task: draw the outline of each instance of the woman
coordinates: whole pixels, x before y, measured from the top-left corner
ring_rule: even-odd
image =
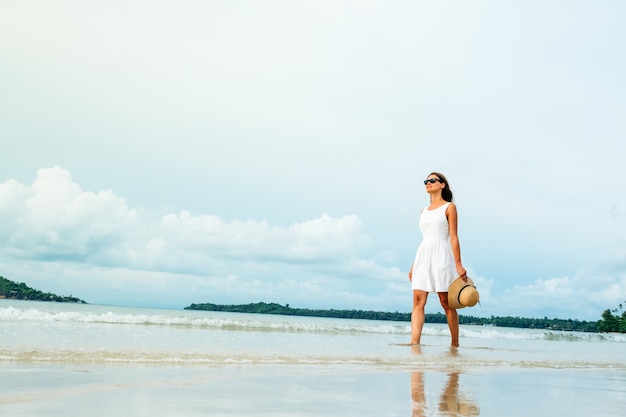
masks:
[[[458,275],[466,279],[466,271],[461,262],[460,246],[457,231],[457,209],[453,201],[453,195],[446,177],[440,173],[433,171],[424,182],[427,192],[430,196],[430,205],[422,210],[419,223],[423,238],[408,275],[412,284],[413,294],[413,307],[411,317],[411,323],[412,333],[411,344],[416,345],[420,344],[422,330],[425,319],[425,307],[428,294],[436,291],[445,313],[451,335],[451,346],[459,346],[459,327],[457,310],[448,307],[448,287]]]

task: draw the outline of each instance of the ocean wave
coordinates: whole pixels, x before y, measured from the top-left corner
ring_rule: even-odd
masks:
[[[159,315],[143,314],[123,314],[110,312],[102,313],[74,312],[50,312],[34,309],[23,310],[12,307],[0,308],[0,320],[50,322],[99,323],[110,324],[146,325],[197,327],[202,328],[213,328],[227,330],[289,331],[320,332],[332,332],[343,333],[347,332],[370,333],[382,333],[387,334],[406,333],[407,324],[385,324],[370,325],[359,323],[348,323],[345,319],[340,322],[332,323],[330,318],[322,321],[311,320],[301,321],[289,319],[282,321],[273,316],[273,320],[221,317],[195,317],[184,315],[163,314]]]
[[[509,328],[485,326],[475,326],[476,330],[470,326],[466,326],[461,329],[462,336],[483,339],[531,340],[586,342],[600,342],[604,341],[609,342],[626,342],[626,335],[616,334],[564,331],[533,329],[527,329]]]
[[[237,313],[219,314],[203,317],[172,312],[164,314],[116,313],[112,311],[100,312],[78,311],[46,311],[34,308],[22,309],[9,306],[0,308],[0,321],[54,322],[129,325],[168,326],[228,330],[291,332],[356,333],[391,334],[410,334],[410,324],[403,322],[367,321],[365,320],[300,318],[291,316],[281,316],[255,315],[259,318],[253,318],[246,313],[237,318]],[[520,329],[485,326],[461,326],[461,337],[481,339],[528,340],[545,340],[581,342],[613,342],[626,343],[626,335]],[[431,336],[448,336],[447,325],[428,325],[424,327],[423,334]]]

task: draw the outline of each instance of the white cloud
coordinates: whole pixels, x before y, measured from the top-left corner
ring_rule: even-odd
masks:
[[[294,224],[288,227],[273,227],[265,221],[247,220],[234,220],[228,223],[214,215],[203,215],[195,216],[185,211],[178,215],[170,214],[164,216],[158,228],[174,246],[188,252],[203,252],[209,256],[213,254],[223,257],[246,258],[252,260],[263,260],[283,262],[321,262],[354,256],[360,246],[367,242],[367,238],[361,235],[362,225],[357,216],[346,216],[336,219],[324,214],[316,219]]]
[[[505,291],[499,299],[492,300],[497,311],[507,311],[509,316],[561,318],[581,319],[594,321],[600,319],[600,312],[606,309],[611,309],[626,300],[626,271],[616,275],[608,275],[600,272],[580,271],[572,277],[556,277],[544,279],[538,279],[531,285],[517,285]]]
[[[0,212],[3,216],[3,236],[9,244],[2,248],[16,257],[39,259],[61,259],[86,261],[122,241],[130,229],[138,227],[138,219],[135,211],[128,208],[124,199],[115,195],[109,190],[96,193],[83,191],[78,184],[73,182],[69,173],[58,167],[39,170],[32,185],[25,186],[11,180],[0,184]]]
[[[360,258],[360,251],[370,244],[358,216],[352,215],[334,218],[324,213],[318,218],[282,227],[272,226],[266,221],[236,219],[228,222],[215,215],[193,215],[185,210],[177,215],[168,213],[152,223],[141,219],[137,210],[129,208],[124,199],[109,190],[96,193],[82,190],[66,170],[57,167],[39,170],[32,185],[24,185],[12,180],[0,184],[0,196],[4,197],[0,209],[4,219],[1,237],[10,244],[2,248],[5,258],[19,258],[20,262],[43,261],[59,264],[68,262],[65,268],[79,270],[111,270],[111,280],[105,284],[112,292],[119,284],[115,277],[124,276],[128,298],[133,289],[139,293],[136,280],[141,283],[148,272],[169,281],[169,286],[178,287],[176,280],[185,283],[192,279],[196,288],[190,288],[189,299],[196,290],[211,296],[222,297],[235,294],[271,298],[290,291],[303,294],[296,298],[304,302],[319,298],[339,304],[346,299],[352,285],[365,281],[370,285],[379,282],[380,287],[399,274],[397,269],[384,267],[370,260]],[[162,298],[167,292],[149,283],[142,291],[159,293]]]
[[[166,214],[157,222],[151,224],[140,219],[137,211],[128,207],[124,199],[109,190],[96,193],[82,190],[66,170],[56,167],[49,169],[40,169],[32,185],[25,186],[12,179],[0,184],[0,212],[3,216],[3,235],[10,244],[6,249],[25,257],[63,258],[72,257],[84,260],[99,258],[104,254],[117,254],[116,262],[131,262],[138,267],[144,268],[164,262],[182,263],[194,258],[205,261],[214,258],[227,258],[250,261],[270,261],[282,263],[321,263],[348,260],[357,256],[359,248],[368,245],[368,239],[363,233],[363,227],[358,217],[354,215],[335,218],[323,213],[319,218],[281,227],[271,226],[267,221],[247,220],[235,220],[228,222],[215,215],[193,215],[186,211],[177,214]]]

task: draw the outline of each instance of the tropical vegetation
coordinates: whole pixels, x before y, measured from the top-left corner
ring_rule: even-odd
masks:
[[[615,332],[626,333],[626,312],[623,304],[619,304],[618,308],[612,310],[606,309],[602,314],[602,319],[598,323],[598,330],[601,332]],[[614,312],[617,315],[613,315]],[[626,300],[624,303],[626,304]]]
[[[274,314],[340,318],[382,320],[401,321],[410,321],[410,313],[394,312],[368,311],[359,310],[315,309],[291,308],[287,303],[284,307],[278,303],[255,303],[239,305],[221,305],[209,303],[191,304],[184,309],[249,313]],[[568,319],[529,318],[515,317],[498,317],[492,316],[488,318],[459,314],[459,323],[464,324],[494,326],[503,327],[530,328],[573,331],[598,332],[598,323]],[[426,313],[426,321],[432,323],[446,323],[446,316],[441,313]]]
[[[86,304],[86,302],[70,295],[71,296],[61,296],[54,294],[40,291],[32,288],[23,283],[17,283],[1,276],[0,277],[0,298],[41,301],[64,302],[79,303]]]

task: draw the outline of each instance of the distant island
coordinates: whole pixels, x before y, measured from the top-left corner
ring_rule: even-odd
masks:
[[[192,304],[184,308],[190,310],[198,310],[249,313],[270,314],[356,319],[382,320],[410,322],[410,313],[352,310],[291,308],[288,303],[284,306],[276,303],[268,303],[261,302],[241,305],[221,305],[208,303]],[[497,317],[491,316],[490,318],[467,316],[469,315],[459,314],[459,324],[494,326],[500,327],[531,328],[569,331],[598,332],[598,326],[601,322],[591,322],[568,319],[569,320],[542,318],[544,319],[513,317]],[[446,316],[442,313],[426,313],[426,322],[433,323],[446,323]]]
[[[545,329],[567,331],[596,332],[613,332],[626,333],[626,319],[625,303],[619,305],[617,309],[603,311],[600,321],[584,321],[568,319],[547,318],[499,317],[492,316],[488,318],[459,314],[459,324],[522,328]],[[183,308],[187,310],[197,310],[301,316],[392,321],[410,322],[410,313],[397,312],[366,311],[362,310],[316,309],[291,308],[288,303],[284,306],[276,303],[259,302],[255,303],[236,305],[223,305],[208,303],[192,304]],[[18,283],[0,276],[0,299],[10,299],[87,304],[84,300],[71,296],[61,296],[36,290],[23,283]],[[426,313],[426,321],[430,323],[446,323],[446,316],[441,313]],[[461,314],[470,310],[461,310]]]
[[[17,283],[1,276],[0,277],[0,299],[10,299],[25,300],[40,301],[61,302],[87,304],[86,302],[73,296],[61,296],[50,293],[45,293],[27,286],[25,283]]]

